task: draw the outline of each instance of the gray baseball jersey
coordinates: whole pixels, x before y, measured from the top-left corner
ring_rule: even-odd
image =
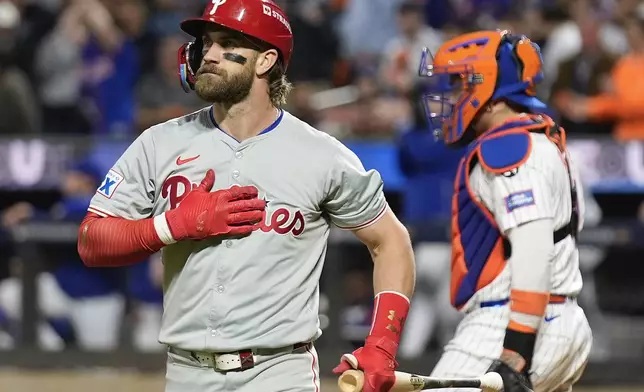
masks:
[[[387,206],[379,173],[374,170],[366,171],[357,157],[337,140],[313,128],[285,111],[281,111],[275,123],[257,136],[240,142],[218,128],[209,107],[192,114],[153,127],[144,132],[126,151],[107,174],[90,204],[89,211],[102,215],[136,219],[150,218],[177,206],[191,188],[199,184],[208,169],[215,169],[216,177],[213,191],[236,185],[255,185],[267,203],[265,217],[259,229],[243,239],[215,238],[202,241],[183,241],[163,248],[165,270],[164,311],[159,341],[182,349],[222,352],[250,348],[284,346],[316,338],[321,334],[318,318],[319,284],[331,222],[342,228],[353,229],[370,225],[385,213]]]

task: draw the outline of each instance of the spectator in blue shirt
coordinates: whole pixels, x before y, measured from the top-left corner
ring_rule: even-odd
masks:
[[[464,149],[448,148],[441,140],[437,140],[429,129],[424,108],[425,102],[421,102],[422,90],[418,85],[412,95],[414,111],[414,120],[411,126],[402,133],[398,144],[400,169],[407,178],[403,191],[403,221],[411,229],[417,268],[417,284],[406,326],[405,333],[402,338],[399,351],[401,358],[416,358],[423,354],[428,345],[433,342],[439,347],[445,346],[459,319],[459,314],[451,307],[449,299],[449,280],[444,277],[449,275],[450,257],[450,246],[446,239],[427,240],[413,235],[424,231],[430,225],[437,225],[441,229],[434,233],[444,233],[449,226],[454,179],[460,160],[464,153]]]
[[[403,191],[403,219],[409,225],[421,224],[433,220],[448,220],[451,213],[451,199],[453,192],[454,177],[460,160],[465,150],[447,147],[442,141],[437,139],[429,129],[421,98],[421,93],[417,91],[413,94],[414,120],[409,128],[403,132],[398,143],[399,151],[399,162],[401,170],[407,179],[407,183]]]
[[[90,33],[90,37],[83,48],[82,55],[84,65],[83,94],[87,99],[96,120],[94,127],[96,133],[117,136],[130,136],[136,132],[135,91],[140,72],[140,61],[136,40],[143,32],[145,21],[142,0],[121,0],[102,3],[92,0],[83,0],[87,7],[99,7],[86,12],[84,20]]]
[[[115,268],[93,269],[86,268],[78,256],[74,245],[70,252],[57,251],[53,268],[40,274],[37,281],[39,292],[38,304],[41,312],[50,321],[39,326],[39,342],[44,349],[55,350],[64,347],[63,336],[56,336],[62,320],[66,320],[71,324],[77,343],[81,348],[89,350],[110,350],[117,347],[121,321],[125,307],[125,301],[121,293],[124,280],[124,270]],[[103,171],[92,160],[86,159],[71,166],[60,183],[61,200],[50,209],[39,209],[27,203],[19,203],[7,209],[2,216],[3,225],[8,227],[27,221],[61,221],[81,223],[90,201],[103,177]],[[21,286],[18,277],[13,277],[0,282],[0,306],[11,318],[18,319],[21,310],[20,296]]]

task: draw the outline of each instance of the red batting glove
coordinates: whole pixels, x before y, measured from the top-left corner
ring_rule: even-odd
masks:
[[[167,225],[174,241],[189,239],[197,240],[220,235],[243,235],[250,234],[257,227],[256,223],[260,222],[263,217],[266,202],[258,198],[258,189],[253,186],[234,186],[228,189],[210,192],[215,182],[215,172],[211,169],[206,174],[199,186],[191,191],[176,209],[165,212]]]
[[[365,346],[360,348],[349,354],[344,354],[339,365],[333,369],[334,373],[339,375],[348,370],[355,369],[363,370],[365,376],[365,380],[362,392],[386,392],[390,391],[394,384],[395,379],[394,372],[398,365],[394,357],[384,347],[393,345],[398,346],[394,342],[388,341],[385,337],[379,338],[370,335],[366,340]]]
[[[395,381],[394,372],[398,365],[395,359],[402,330],[409,308],[409,300],[401,294],[393,292],[383,292],[376,295],[372,325],[370,334],[366,339],[364,347],[359,348],[352,353],[343,355],[340,364],[332,370],[337,375],[351,369],[358,369],[363,371],[365,376],[365,383],[362,392],[389,392],[393,386]]]

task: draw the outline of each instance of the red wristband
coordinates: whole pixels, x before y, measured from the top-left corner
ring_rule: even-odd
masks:
[[[395,357],[396,351],[409,309],[409,300],[403,295],[399,293],[391,291],[387,291],[377,294],[374,300],[374,309],[371,329],[369,335],[373,341],[375,337],[382,338],[394,344],[386,349],[391,355]]]

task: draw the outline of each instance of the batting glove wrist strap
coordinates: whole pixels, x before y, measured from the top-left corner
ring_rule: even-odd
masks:
[[[536,339],[536,334],[517,331],[509,328],[506,331],[503,347],[507,350],[512,351],[522,356],[526,363],[525,368],[530,369],[531,361],[533,356]]]
[[[170,229],[168,218],[166,216],[166,212],[156,216],[153,219],[154,228],[159,238],[163,243],[165,245],[169,245],[176,242],[176,240],[173,236],[172,232]]]
[[[374,300],[374,311],[372,325],[370,333],[367,342],[376,345],[381,349],[390,354],[392,358],[395,358],[402,330],[409,311],[409,301],[406,296],[396,292],[385,291],[377,294]]]

